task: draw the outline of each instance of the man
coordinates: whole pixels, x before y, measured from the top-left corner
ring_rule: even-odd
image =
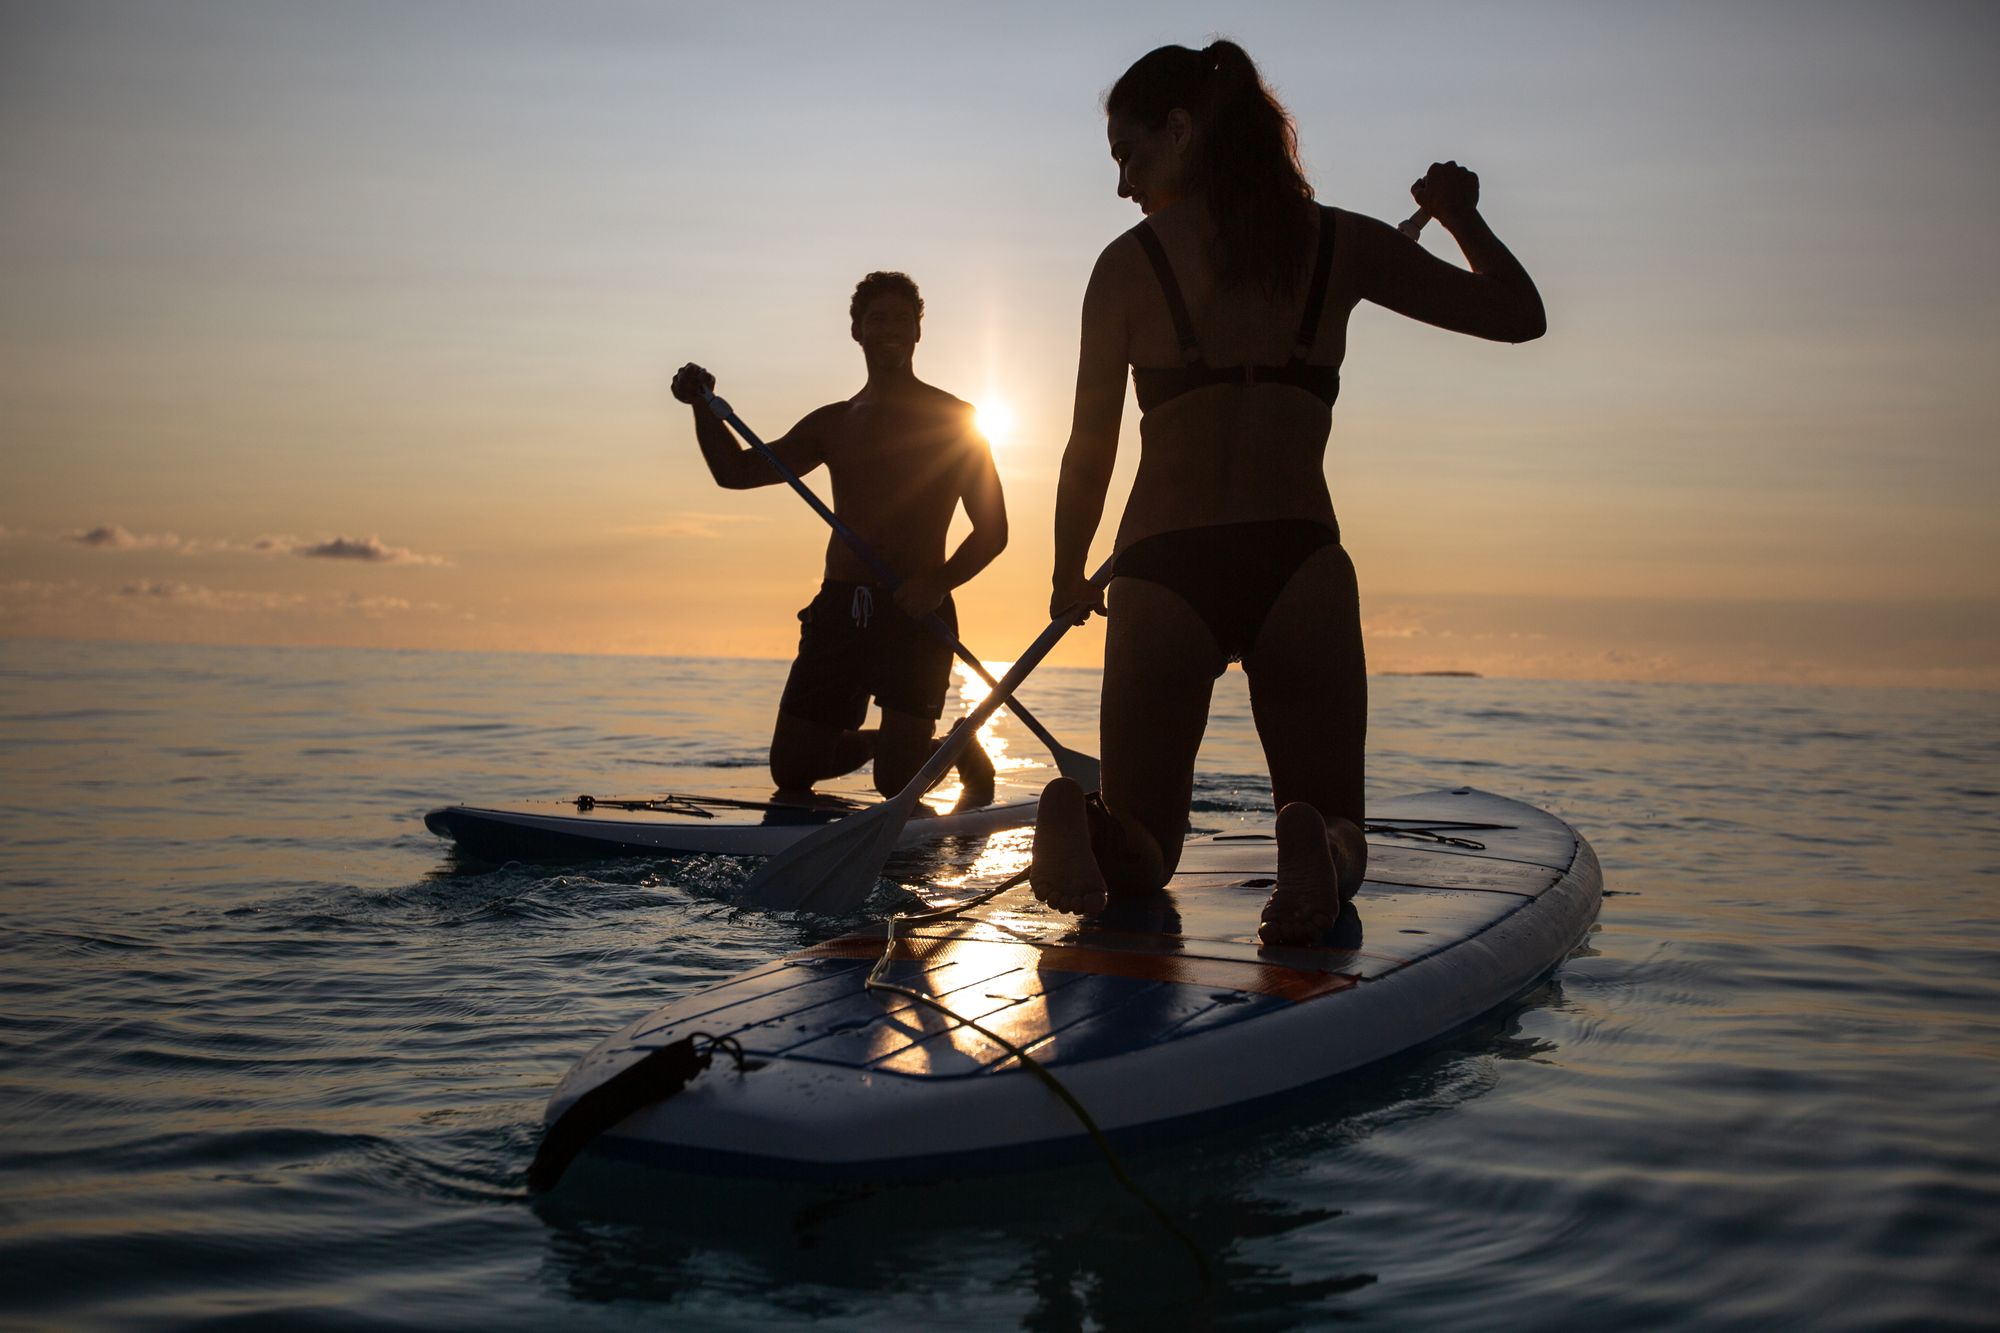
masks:
[[[1006,546],[1007,523],[1000,481],[969,404],[916,379],[911,366],[924,306],[915,283],[901,272],[873,272],[859,282],[850,304],[851,331],[867,363],[867,381],[853,398],[812,411],[770,448],[800,477],[825,463],[832,479],[832,509],[902,580],[893,598],[837,533],[828,542],[821,591],[800,614],[801,642],[781,699],[770,752],[771,774],[780,792],[807,792],[816,782],[854,771],[873,758],[875,788],[886,795],[903,789],[930,756],[951,670],[953,652],[920,623],[933,610],[956,630],[951,591],[984,569]],[[691,363],[675,374],[673,393],[692,406],[697,442],[717,484],[741,490],[783,482],[767,459],[740,444],[702,402],[701,388],[714,386],[713,375]],[[966,806],[993,799],[994,767],[975,740],[957,762]],[[961,501],[973,528],[947,559],[947,530]],[[879,729],[864,730],[870,695],[882,706]]]

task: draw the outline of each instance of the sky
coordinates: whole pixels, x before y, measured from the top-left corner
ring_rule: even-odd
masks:
[[[1068,422],[1080,295],[1097,253],[1138,217],[1116,194],[1100,99],[1125,66],[1156,44],[1241,41],[1297,118],[1303,160],[1323,201],[1395,221],[1428,163],[1451,157],[1481,172],[1484,214],[1540,284],[1550,333],[1519,348],[1451,336],[1365,306],[1355,313],[1326,472],[1360,580],[1371,669],[1541,677],[2000,687],[1999,283],[1987,234],[2000,205],[1999,9],[1989,4],[763,4],[0,1],[0,636],[786,657],[818,575],[825,530],[789,491],[723,492],[711,484],[667,379],[690,359],[766,438],[863,381],[845,310],[855,279],[877,267],[911,272],[928,304],[918,375],[1014,420],[994,441],[1014,534],[1006,554],[959,595],[963,636],[985,658],[1008,661],[1045,625],[1054,483]],[[1095,666],[1103,635],[1076,631],[1052,661]],[[1136,408],[1128,403],[1113,515],[1137,460]]]

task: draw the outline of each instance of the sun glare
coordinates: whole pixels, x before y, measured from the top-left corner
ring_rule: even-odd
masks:
[[[976,404],[976,424],[980,432],[990,444],[997,447],[1005,444],[1011,439],[1016,423],[1015,416],[1010,406],[1002,400],[990,397]]]

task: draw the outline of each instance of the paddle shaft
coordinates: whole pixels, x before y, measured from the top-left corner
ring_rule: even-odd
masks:
[[[744,904],[779,910],[851,911],[867,897],[924,793],[951,768],[979,728],[1076,622],[1070,615],[1056,617],[971,712],[950,729],[918,774],[899,792],[882,803],[828,825],[776,854],[755,872],[741,899]],[[1108,560],[1090,582],[1093,589],[1109,581],[1113,567]]]
[[[901,586],[902,579],[880,556],[778,458],[774,451],[743,422],[726,401],[706,388],[701,391],[710,410],[755,449],[853,551],[892,593]],[[935,611],[927,613],[922,622],[926,629],[941,641],[947,643],[989,688],[998,687],[994,677]],[[1015,714],[1029,730],[1058,756],[1067,751],[1018,701],[1013,704]]]
[[[1052,621],[973,710],[960,719],[919,772],[892,803],[913,807],[917,799],[948,772],[971,737],[999,707],[1008,702],[1014,690],[1047,655],[1077,621],[1065,616]],[[1090,581],[1090,588],[1098,589],[1111,580],[1115,559],[1107,559]]]

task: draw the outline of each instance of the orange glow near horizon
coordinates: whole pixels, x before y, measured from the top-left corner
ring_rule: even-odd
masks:
[[[10,190],[0,227],[10,293],[0,318],[0,637],[787,658],[828,534],[785,488],[718,490],[667,380],[691,360],[768,440],[862,383],[846,304],[860,274],[907,271],[927,302],[917,374],[975,404],[1005,487],[1010,545],[954,598],[974,650],[1017,652],[1047,624],[1055,494],[1074,380],[1079,309],[1096,258],[1139,214],[1116,194],[1095,99],[1136,54],[1128,15],[1088,5],[1033,25],[1000,8],[931,7],[898,14],[899,78],[856,81],[880,39],[835,6],[769,23],[756,7],[720,8],[695,27],[675,8],[486,11],[443,7],[204,6],[198,39],[138,7],[25,7],[8,29],[11,98],[0,131]],[[1774,7],[1707,10],[1665,30],[1624,10],[1581,26],[1554,12],[1463,11],[1446,38],[1413,10],[1247,6],[1230,21],[1296,118],[1302,161],[1328,203],[1394,223],[1426,164],[1454,156],[1481,171],[1484,217],[1540,284],[1551,331],[1524,348],[1453,337],[1365,302],[1354,311],[1325,472],[1360,584],[1371,669],[1562,678],[2000,687],[2000,533],[1989,364],[2000,279],[1974,264],[2000,185],[1979,171],[2000,120],[1976,68],[2000,21],[1971,6],[1920,25],[1866,7],[1808,26]],[[1092,565],[1108,555],[1142,442],[1130,403]],[[1098,666],[1103,624],[1068,634],[1047,666]],[[1409,103],[1402,70],[1430,68],[1440,95]],[[1847,97],[1840,71],[1867,67],[1880,99]],[[1908,199],[1930,199],[1923,245],[1909,244]],[[1449,233],[1432,225],[1419,244],[1462,265]],[[1495,68],[1535,97],[1490,97]],[[1746,174],[1757,161],[1813,163],[1812,171]]]

